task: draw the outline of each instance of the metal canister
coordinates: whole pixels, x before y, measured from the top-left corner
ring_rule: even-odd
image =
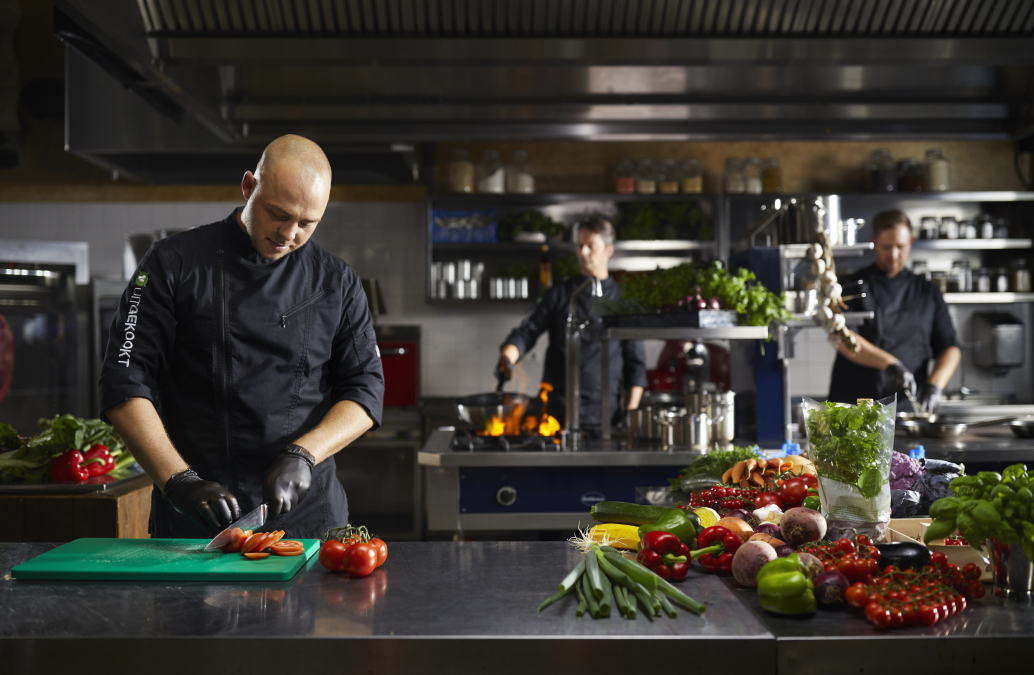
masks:
[[[705,413],[696,414],[686,415],[683,419],[683,436],[682,443],[694,450],[706,451],[710,443],[711,417]]]
[[[1024,551],[1022,544],[1009,545],[997,537],[987,541],[987,546],[992,555],[993,575],[996,596],[1002,597],[1028,598],[1034,585],[1034,567]]]
[[[734,408],[735,392],[728,391],[715,394],[712,408],[711,435],[711,440],[721,445],[727,445],[733,442],[735,435],[735,415]]]

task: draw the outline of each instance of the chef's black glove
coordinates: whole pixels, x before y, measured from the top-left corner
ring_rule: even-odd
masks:
[[[315,463],[315,458],[301,446],[293,444],[288,446],[280,456],[276,458],[267,470],[263,487],[264,501],[269,504],[268,520],[271,520],[295,507],[304,499],[310,488],[312,480],[312,473]]]
[[[494,375],[498,383],[502,384],[509,381],[512,376],[512,365],[508,357],[501,354],[495,368]]]
[[[918,398],[919,403],[927,413],[933,414],[937,412],[943,397],[943,388],[933,383],[927,382],[924,386]]]
[[[189,469],[169,477],[163,492],[163,498],[170,503],[176,511],[185,516],[199,526],[215,534],[224,529],[241,517],[241,511],[235,496],[218,483],[201,479],[195,471]]]
[[[892,384],[895,391],[902,391],[906,390],[915,395],[917,385],[913,374],[903,365],[901,361],[897,361],[886,368],[886,372],[890,375]]]

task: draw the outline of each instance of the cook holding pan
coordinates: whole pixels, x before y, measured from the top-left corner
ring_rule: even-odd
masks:
[[[563,423],[565,416],[565,363],[566,347],[565,334],[569,302],[574,290],[590,276],[601,280],[603,297],[615,300],[622,296],[616,281],[609,275],[608,262],[613,255],[615,234],[613,225],[603,217],[592,217],[579,224],[577,231],[576,253],[580,269],[580,274],[550,288],[528,318],[510,333],[504,341],[496,370],[497,380],[509,380],[512,366],[529,350],[543,333],[549,332],[549,344],[546,355],[542,381],[553,386],[553,392],[549,396],[548,413]],[[611,410],[615,411],[611,424],[623,426],[626,410],[637,409],[647,383],[644,346],[640,340],[610,341],[609,360]],[[601,427],[601,342],[587,330],[581,336],[581,398],[579,412],[581,426],[591,433]],[[588,293],[582,293],[576,300],[579,316],[589,317],[595,299]],[[622,380],[628,393],[624,411],[618,404]]]
[[[961,352],[956,332],[941,292],[934,284],[905,268],[914,240],[909,219],[901,210],[879,212],[872,221],[876,263],[842,279],[841,284],[865,295],[848,302],[849,311],[874,311],[874,319],[865,321],[855,334],[862,349],[856,354],[840,343],[832,372],[829,400],[854,404],[860,398],[880,399],[906,390],[914,395],[918,392],[919,412],[935,413],[941,401],[944,389],[960,362]],[[899,398],[899,410],[909,405]]]

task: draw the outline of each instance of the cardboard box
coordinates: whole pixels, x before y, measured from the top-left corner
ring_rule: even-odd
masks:
[[[925,545],[933,552],[943,552],[950,563],[961,567],[970,562],[974,563],[982,569],[981,582],[992,582],[992,574],[990,556],[985,546],[979,551],[968,545],[960,546],[950,546],[944,544],[944,540],[934,541],[927,545],[923,543],[922,538],[932,519],[927,517],[919,518],[891,519],[888,525],[887,534],[887,542],[910,542]]]

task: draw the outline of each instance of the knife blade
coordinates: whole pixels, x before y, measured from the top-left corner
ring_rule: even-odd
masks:
[[[204,550],[207,551],[223,547],[231,542],[231,533],[234,528],[239,528],[242,530],[254,530],[264,525],[266,521],[268,512],[268,503],[263,503],[254,510],[245,515],[222,531],[206,545]]]

